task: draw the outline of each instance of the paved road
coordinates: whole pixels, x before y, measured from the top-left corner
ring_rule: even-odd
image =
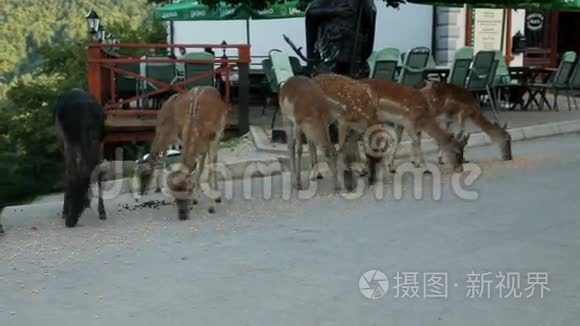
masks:
[[[468,190],[480,193],[477,200],[463,200],[453,193],[445,176],[441,200],[413,200],[410,182],[406,182],[402,199],[394,198],[392,180],[387,180],[385,199],[379,199],[371,192],[354,201],[330,194],[324,189],[312,200],[259,199],[243,200],[241,192],[217,208],[218,214],[209,216],[205,200],[192,211],[193,219],[183,222],[177,221],[174,206],[125,210],[120,205],[135,202],[127,196],[107,201],[110,219],[104,222],[98,220],[95,211],[87,211],[79,228],[66,230],[57,216],[61,203],[47,203],[5,210],[3,219],[7,234],[0,238],[0,325],[11,325],[392,325],[575,325],[580,315],[580,205],[579,201],[580,167],[580,134],[515,144],[515,161],[508,163],[498,162],[495,148],[471,150],[466,154],[485,171]],[[359,279],[364,272],[377,268],[388,276],[389,285],[383,298],[373,300],[365,298],[359,288]],[[513,287],[522,292],[523,298],[499,298],[498,285],[505,284],[495,277],[500,271],[519,273],[521,281]],[[447,298],[426,298],[424,288],[428,295],[442,294],[445,287],[424,286],[423,277],[432,272],[447,272]],[[549,280],[534,280],[548,287],[541,299],[539,284],[530,298],[528,272],[540,277],[547,273]],[[490,290],[474,291],[483,272],[489,272]],[[274,180],[274,195],[279,196],[280,177]],[[397,271],[410,273],[400,281],[395,278]],[[387,284],[375,281],[368,283],[371,289]],[[236,183],[236,192],[240,192],[241,183]],[[403,294],[420,296],[402,298]]]

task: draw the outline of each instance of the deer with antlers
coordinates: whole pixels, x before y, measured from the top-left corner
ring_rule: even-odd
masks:
[[[374,79],[361,79],[359,81],[371,87],[377,95],[379,99],[378,119],[382,122],[393,125],[395,132],[395,143],[390,148],[387,164],[391,172],[394,172],[394,160],[404,129],[412,140],[412,153],[414,166],[422,167],[425,162],[420,148],[422,131],[433,138],[444,154],[454,171],[461,172],[464,148],[468,141],[470,134],[464,135],[462,131],[457,138],[442,129],[429,109],[429,104],[418,89],[389,81]]]
[[[419,90],[425,97],[429,104],[429,108],[433,115],[444,121],[445,129],[450,130],[456,122],[460,134],[465,130],[465,123],[468,119],[489,136],[492,141],[498,145],[503,160],[512,160],[511,137],[507,129],[507,123],[501,126],[496,122],[490,122],[481,112],[478,102],[472,94],[464,88],[451,84],[439,82],[427,82],[425,86]],[[441,163],[441,150],[438,157]]]
[[[376,143],[367,141],[363,142],[367,163],[369,183],[373,183],[375,178],[375,167],[384,157],[388,144],[387,127],[381,124],[377,114],[379,105],[377,95],[369,86],[349,77],[332,73],[316,75],[313,79],[321,88],[326,98],[332,103],[330,112],[333,119],[337,121],[339,138],[338,145],[338,154],[341,167],[338,172],[339,184],[344,187],[344,172],[351,169],[351,163],[359,158],[358,141],[371,127],[376,128],[375,133],[382,138]]]
[[[217,191],[217,178],[216,174],[217,154],[219,147],[219,142],[226,124],[226,115],[229,108],[216,88],[207,86],[194,88],[186,93],[173,95],[163,105],[157,121],[155,137],[151,149],[149,157],[139,164],[137,172],[141,182],[141,193],[143,194],[155,170],[159,168],[159,162],[168,146],[178,143],[182,146],[181,161],[176,171],[168,177],[168,183],[171,193],[175,197],[178,208],[178,219],[185,220],[189,218],[189,203],[198,203],[193,197],[194,191],[200,189],[200,177],[206,164],[209,166],[208,177],[212,190]],[[215,213],[214,206],[210,205],[209,212]],[[214,199],[217,203],[221,202],[221,196]]]
[[[330,111],[330,103],[319,86],[309,78],[302,76],[293,76],[281,85],[279,93],[279,102],[281,111],[285,120],[290,122],[291,127],[287,129],[291,171],[294,179],[293,183],[297,189],[301,189],[301,162],[303,142],[303,134],[307,139],[312,169],[318,164],[316,152],[317,147],[322,148],[334,177],[335,188],[340,188],[337,181],[336,152],[334,146],[331,142],[328,128],[331,122]]]

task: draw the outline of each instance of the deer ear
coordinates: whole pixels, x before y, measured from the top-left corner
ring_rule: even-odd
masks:
[[[502,129],[506,130],[508,125],[507,126],[507,122],[505,122],[502,128]]]

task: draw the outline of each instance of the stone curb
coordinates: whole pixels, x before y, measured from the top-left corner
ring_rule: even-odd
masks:
[[[559,122],[552,122],[543,124],[507,129],[512,137],[512,142],[522,141],[541,137],[545,137],[570,133],[580,132],[580,120],[575,120]],[[262,127],[251,126],[250,130],[256,147],[258,151],[287,156],[287,150],[286,145],[282,144],[271,144],[268,136]],[[491,139],[485,134],[481,132],[471,133],[467,147],[471,148],[476,147],[490,145],[492,144]],[[402,141],[398,150],[396,158],[408,157],[411,153],[411,141]],[[438,148],[432,139],[423,139],[421,143],[422,152],[427,153],[437,152]],[[305,156],[307,156],[307,151],[305,151]]]

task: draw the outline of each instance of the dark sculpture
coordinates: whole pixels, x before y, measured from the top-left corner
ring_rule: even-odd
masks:
[[[331,71],[341,74],[350,75],[354,77],[358,76],[365,65],[368,57],[373,50],[376,14],[376,8],[372,0],[314,0],[308,6],[305,14],[307,55],[308,59],[316,59],[322,61]]]

